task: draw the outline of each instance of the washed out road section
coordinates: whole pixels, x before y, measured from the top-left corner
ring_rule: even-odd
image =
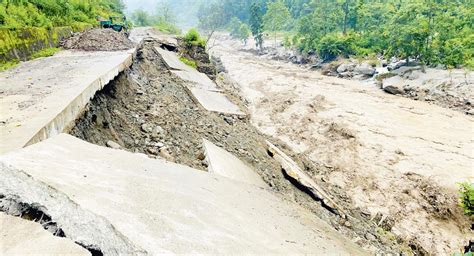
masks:
[[[293,254],[302,255],[316,252],[326,255],[365,255],[356,245],[339,234],[313,214],[289,202],[282,200],[266,189],[159,159],[150,159],[143,155],[97,146],[65,134],[60,135],[0,157],[0,165],[9,166],[23,172],[32,177],[31,189],[22,189],[22,185],[11,182],[0,183],[0,193],[4,193],[6,197],[13,196],[17,200],[44,206],[71,240],[88,238],[84,243],[96,245],[105,255],[111,254],[116,247],[123,244],[149,254],[228,254],[243,252],[250,254]],[[95,223],[105,223],[114,227],[112,233],[122,238],[120,245],[111,239],[107,230],[95,229]],[[3,170],[5,176],[20,175],[22,172]],[[82,223],[87,214],[90,224]],[[44,190],[40,195],[31,191]],[[69,199],[54,203],[65,196]],[[53,194],[47,193],[60,193],[64,196]]]
[[[134,49],[126,51],[108,52],[95,52],[63,51],[51,57],[37,59],[33,61],[25,62],[14,68],[0,73],[0,135],[2,142],[0,146],[0,154],[37,142],[67,130],[93,96],[99,90],[132,63],[132,57]]]

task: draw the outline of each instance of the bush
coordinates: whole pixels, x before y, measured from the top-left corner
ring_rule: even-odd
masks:
[[[197,67],[197,65],[195,61],[188,59],[184,57],[180,57],[180,60],[187,65],[192,67],[196,69]]]
[[[338,34],[328,34],[322,38],[317,44],[317,50],[321,58],[325,61],[329,61],[334,59],[339,56],[347,57],[354,53],[353,38],[349,36],[345,36]]]
[[[185,43],[188,47],[191,46],[199,46],[205,48],[206,46],[206,40],[200,37],[199,32],[195,29],[190,29],[186,34],[183,39]]]
[[[474,184],[469,182],[459,183],[460,189],[460,206],[463,208],[465,215],[469,216],[473,216],[474,214]]]
[[[48,57],[53,55],[61,49],[57,48],[48,48],[41,50],[37,52],[36,52],[30,56],[30,59],[33,59],[43,57]]]

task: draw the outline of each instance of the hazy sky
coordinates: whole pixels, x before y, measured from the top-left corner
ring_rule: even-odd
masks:
[[[151,14],[155,14],[156,10],[160,3],[166,2],[171,8],[173,12],[176,17],[177,23],[181,28],[185,29],[196,26],[197,22],[196,12],[201,3],[205,3],[211,0],[123,0],[127,7],[126,13],[128,14],[132,13],[135,9],[141,9],[146,11]]]
[[[125,3],[127,7],[127,12],[132,12],[133,10],[140,9],[146,10],[152,12],[150,11],[154,11],[156,7],[158,2],[161,2],[158,0],[124,0]]]

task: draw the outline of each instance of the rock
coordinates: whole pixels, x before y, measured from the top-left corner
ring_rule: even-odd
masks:
[[[311,69],[322,69],[323,65],[323,62],[321,61],[319,61],[311,65]]]
[[[395,86],[391,85],[387,86],[385,86],[384,85],[383,90],[386,92],[394,95],[403,94],[403,91],[399,88]]]
[[[120,149],[122,148],[121,145],[120,145],[117,143],[113,141],[110,141],[110,140],[106,142],[107,147],[115,149]]]
[[[165,131],[164,130],[161,126],[158,125],[153,128],[151,134],[152,132],[152,137],[155,138],[159,137],[159,136],[164,134]]]
[[[382,84],[382,88],[385,92],[396,95],[401,94],[402,94],[406,91],[404,90],[405,86],[404,81],[401,77],[397,76],[393,76],[395,77],[386,78],[388,79],[383,80]]]
[[[143,131],[147,133],[149,133],[153,132],[154,127],[153,126],[152,124],[148,123],[144,123],[144,125],[143,123],[141,127],[142,131]]]
[[[355,65],[351,63],[344,63],[340,65],[339,65],[337,69],[335,70],[340,74],[348,72],[354,71]]]
[[[148,148],[147,151],[148,153],[154,155],[158,155],[158,150],[155,148]]]
[[[169,161],[173,161],[173,158],[166,147],[164,147],[159,150],[159,156],[160,156],[165,159]]]
[[[391,63],[387,65],[387,69],[390,71],[398,69],[401,67],[406,65],[406,61],[404,60],[398,61],[394,60],[393,59]]]
[[[229,125],[233,125],[234,123],[234,119],[231,117],[225,116],[224,119]]]
[[[370,241],[372,241],[376,240],[376,236],[370,233],[366,233],[365,238]]]
[[[363,63],[355,67],[354,72],[368,76],[373,76],[375,73],[375,68],[370,65],[366,63]]]
[[[423,68],[420,66],[403,66],[399,68],[392,71],[392,73],[402,76],[407,75],[405,74],[411,73],[416,70],[420,70]]]
[[[417,72],[410,72],[409,74],[405,75],[406,78],[410,80],[415,80],[419,78],[420,76],[421,75]]]
[[[342,72],[344,73],[339,73],[339,77],[344,78],[350,78],[354,76],[354,73],[352,72]]]

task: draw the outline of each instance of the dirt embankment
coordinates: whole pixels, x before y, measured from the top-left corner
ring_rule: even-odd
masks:
[[[130,41],[125,33],[121,32],[117,32],[112,29],[103,29],[97,28],[95,29],[87,30],[81,33],[77,33],[61,42],[60,46],[66,49],[70,49],[88,51],[110,51],[127,50],[133,48],[134,44]]]
[[[154,41],[146,41],[138,51],[133,66],[98,93],[89,105],[85,114],[77,122],[70,134],[95,144],[112,147],[119,147],[134,152],[143,153],[153,157],[159,157],[205,171],[207,167],[204,158],[202,139],[204,138],[224,148],[252,166],[270,187],[285,200],[295,202],[308,209],[330,224],[341,233],[355,241],[362,247],[371,251],[383,253],[412,251],[407,244],[389,239],[380,234],[380,227],[376,224],[381,219],[371,219],[369,215],[365,215],[359,210],[351,206],[352,202],[344,190],[339,188],[328,189],[328,183],[321,182],[322,187],[331,191],[331,196],[349,211],[351,217],[347,220],[342,219],[328,210],[285,178],[278,162],[268,155],[265,139],[270,139],[273,143],[285,149],[288,154],[295,156],[281,141],[264,136],[252,126],[247,119],[234,116],[226,116],[206,111],[192,100],[185,89],[185,83],[167,70],[161,58],[152,47],[159,44]],[[295,159],[311,173],[320,173],[322,169],[301,155]],[[239,97],[234,92],[231,96],[241,107],[245,102],[239,102]],[[231,88],[221,76],[217,82]]]

